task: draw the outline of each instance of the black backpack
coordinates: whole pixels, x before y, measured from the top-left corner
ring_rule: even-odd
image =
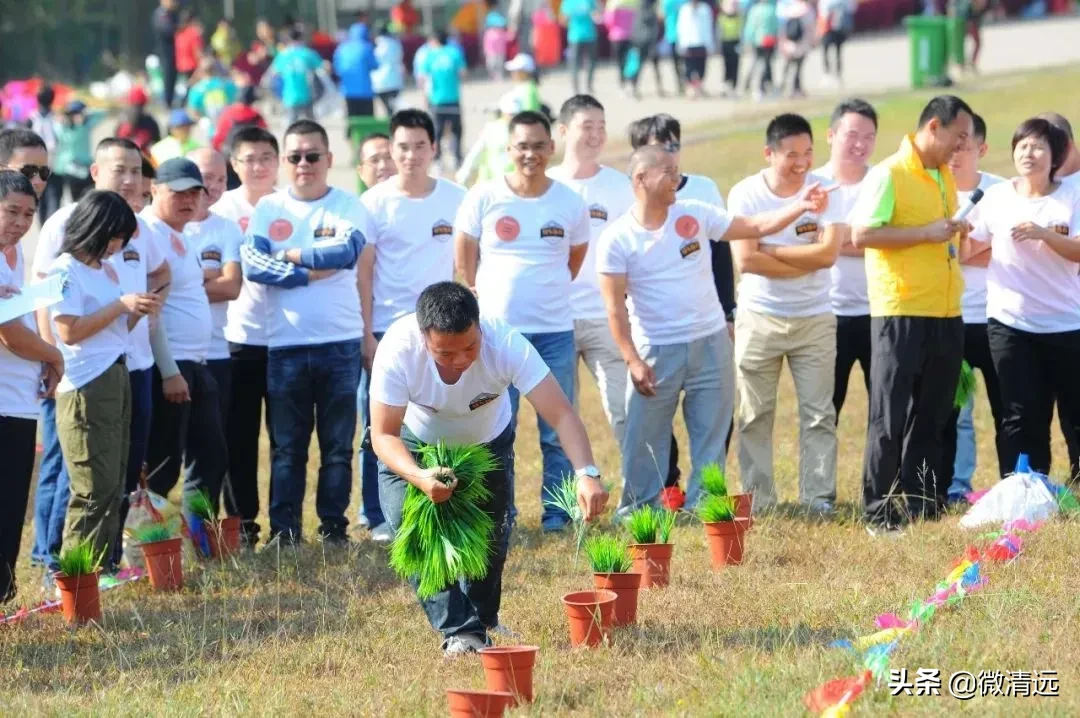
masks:
[[[785,37],[789,40],[797,43],[802,40],[804,32],[804,27],[801,18],[791,18],[786,21],[785,28]]]

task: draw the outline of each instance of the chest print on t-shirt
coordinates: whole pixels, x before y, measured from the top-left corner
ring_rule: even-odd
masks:
[[[609,215],[607,208],[597,203],[594,203],[588,207],[589,216],[594,226],[599,226],[607,222]]]
[[[211,245],[203,248],[200,254],[200,266],[206,269],[221,269],[223,253],[220,247]]]
[[[432,238],[444,242],[448,241],[453,232],[452,224],[443,219],[439,219],[432,225]]]
[[[498,219],[495,224],[495,233],[502,241],[512,241],[516,239],[520,232],[520,223],[515,219],[509,216],[505,216]]]
[[[682,215],[676,219],[675,224],[676,234],[683,240],[680,244],[679,250],[681,257],[685,259],[700,251],[700,244],[696,238],[700,230],[700,225],[697,219],[690,215]]]
[[[561,225],[554,221],[550,221],[541,226],[540,232],[540,236],[553,244],[565,238],[565,230]]]
[[[124,263],[133,266],[137,266],[140,261],[140,255],[137,250],[129,245],[128,247],[123,250],[122,258]]]
[[[470,411],[474,411],[491,402],[498,398],[498,394],[494,394],[484,392],[477,395],[469,404]]]
[[[798,220],[795,229],[796,236],[801,239],[805,238],[812,241],[819,229],[818,223],[811,217],[805,217]]]

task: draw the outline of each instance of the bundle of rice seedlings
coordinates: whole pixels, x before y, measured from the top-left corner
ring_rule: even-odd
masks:
[[[625,540],[611,535],[595,535],[585,542],[585,547],[593,572],[598,573],[624,573],[629,572],[633,565],[628,546]]]
[[[626,527],[636,544],[669,543],[670,535],[675,519],[675,513],[670,511],[655,508],[650,505],[645,505],[633,512],[626,521]]]
[[[451,470],[458,482],[452,496],[443,503],[434,503],[422,491],[411,485],[407,488],[402,514],[402,519],[391,548],[390,565],[403,578],[417,578],[417,596],[422,599],[430,598],[460,578],[475,580],[483,579],[488,573],[494,522],[493,517],[478,506],[491,498],[491,492],[483,481],[485,475],[499,468],[499,461],[484,444],[452,446],[440,442],[434,445],[421,445],[418,450],[423,468],[443,467]]]
[[[168,540],[176,537],[177,531],[167,523],[163,522],[154,522],[144,524],[135,529],[132,533],[133,538],[137,544],[142,544],[151,543]]]
[[[74,577],[94,574],[100,570],[105,554],[105,549],[95,553],[94,543],[87,539],[65,549],[57,556],[58,571],[61,576]]]
[[[702,488],[706,495],[715,496],[728,496],[728,490],[725,473],[718,463],[712,463],[703,467],[701,475]]]
[[[734,501],[730,496],[706,495],[699,504],[697,510],[698,517],[704,522],[708,523],[733,521],[735,518],[735,508]]]
[[[583,543],[587,525],[577,499],[577,478],[573,475],[568,475],[553,489],[546,489],[543,502],[546,506],[563,511],[569,516],[574,527],[576,548],[575,553],[575,559]]]
[[[961,409],[965,406],[974,394],[976,389],[976,379],[975,372],[965,359],[962,364],[954,401],[954,408]]]
[[[216,518],[217,514],[209,495],[204,489],[200,489],[187,499],[187,504],[188,512],[201,520],[205,522],[213,522]]]

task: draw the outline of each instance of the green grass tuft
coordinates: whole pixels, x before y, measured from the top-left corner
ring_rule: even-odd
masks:
[[[478,580],[487,576],[495,518],[478,507],[493,496],[483,479],[487,474],[499,468],[499,462],[489,448],[483,445],[451,446],[440,442],[434,445],[422,445],[417,449],[423,468],[443,467],[453,471],[459,483],[449,500],[436,505],[421,491],[412,485],[408,486],[402,512],[402,519],[391,548],[390,565],[402,578],[417,578],[417,595],[422,599],[429,598],[460,578]]]
[[[208,522],[214,521],[217,517],[217,513],[210,498],[208,493],[201,488],[187,499],[187,504],[188,512],[202,520]]]
[[[626,521],[626,527],[635,542],[639,544],[660,543],[668,543],[675,519],[675,513],[661,509],[657,509],[649,505],[645,505],[633,512]]]
[[[730,496],[706,495],[699,504],[697,510],[698,517],[703,521],[708,523],[719,522],[733,521],[735,517],[735,508],[734,501]]]
[[[152,522],[139,527],[132,532],[132,536],[136,543],[141,544],[152,543],[171,539],[177,537],[177,531],[167,523],[163,522]]]
[[[593,571],[597,573],[626,573],[632,568],[632,561],[627,542],[623,539],[610,535],[595,535],[585,542],[585,548]]]
[[[954,399],[954,408],[959,409],[963,408],[974,394],[976,390],[977,386],[976,376],[974,371],[967,361],[963,361]]]
[[[63,550],[57,558],[58,564],[58,571],[62,576],[74,577],[94,574],[100,570],[105,554],[105,548],[95,554],[94,543],[87,539]]]
[[[702,488],[707,495],[714,496],[728,496],[728,488],[724,469],[717,463],[711,463],[704,467],[701,474]]]

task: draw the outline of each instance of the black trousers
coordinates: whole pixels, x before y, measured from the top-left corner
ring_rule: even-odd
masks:
[[[0,503],[0,604],[15,598],[16,590],[15,569],[19,553],[35,461],[37,426],[36,420],[0,416],[0,454],[4,467],[0,484],[3,488],[4,498]]]
[[[1051,467],[1050,432],[1055,397],[1063,427],[1069,427],[1075,435],[1080,433],[1080,374],[1076,371],[1080,363],[1080,331],[1040,334],[1018,330],[991,319],[987,326],[989,346],[999,380],[1003,410],[1001,432],[1001,467],[1003,474],[1013,469],[1020,453],[1027,453],[1033,470],[1047,473]]]
[[[164,102],[167,109],[171,109],[173,105],[175,97],[175,89],[178,78],[178,72],[174,60],[171,58],[174,51],[165,50],[164,54],[170,56],[170,59],[161,58],[161,63],[163,75],[163,84]]]
[[[221,422],[220,401],[217,383],[206,365],[191,361],[178,361],[177,365],[187,383],[191,401],[178,403],[166,400],[163,394],[161,374],[155,367],[153,377],[153,414],[147,459],[150,466],[155,467],[165,462],[165,466],[149,480],[150,490],[166,497],[179,480],[182,467],[184,471],[184,495],[188,496],[200,490],[205,490],[216,507],[228,464],[227,447]]]
[[[454,155],[456,166],[460,166],[462,162],[462,125],[461,108],[459,102],[447,105],[435,105],[431,108],[433,112],[436,136],[436,161],[441,155],[442,140],[447,131],[451,134],[451,151]]]
[[[1069,484],[1075,484],[1080,483],[1080,435],[1077,431],[1075,426],[1066,421],[1062,420],[1063,412],[1061,402],[1057,401],[1057,406],[1061,431],[1066,444],[1069,457],[1070,470],[1069,479]]]
[[[736,89],[738,84],[740,58],[740,54],[738,49],[739,41],[730,40],[721,42],[721,51],[724,67],[724,82],[732,90]]]
[[[260,528],[257,523],[260,507],[258,476],[261,430],[264,422],[263,409],[266,405],[267,429],[272,457],[275,445],[272,434],[269,430],[269,402],[267,390],[267,348],[263,346],[230,344],[231,358],[230,362],[231,384],[228,421],[226,431],[229,454],[228,474],[231,490],[225,493],[224,500],[227,515],[241,517],[245,537],[251,543],[257,543]]]
[[[1003,410],[1000,383],[993,361],[990,349],[986,324],[964,324],[964,353],[963,358],[972,368],[981,371],[988,397],[995,426],[995,443],[1000,475],[1010,472],[1013,467],[1006,464],[1007,458],[1004,452],[1004,444],[1001,429]],[[955,466],[957,439],[957,421],[961,410],[954,408],[951,416],[945,427],[943,442],[944,452],[942,464],[947,470]]]
[[[824,36],[822,42],[824,68],[825,74],[830,74],[832,70],[830,65],[829,56],[830,47],[834,48],[835,52],[835,73],[838,78],[842,75],[842,46],[846,39],[846,33],[841,30],[830,30]]]
[[[837,316],[837,348],[835,370],[833,402],[838,420],[846,397],[851,371],[857,361],[861,368],[868,397],[870,393],[871,357],[871,318],[868,314],[860,316]]]
[[[961,318],[937,318],[895,316],[871,318],[871,354],[870,407],[863,476],[865,509],[868,521],[875,524],[899,525],[914,517],[935,518],[945,504],[952,471],[943,467],[942,435],[951,415],[963,354],[964,325]]]
[[[803,92],[801,79],[804,60],[803,56],[795,58],[787,58],[785,65],[783,84],[787,86],[789,75],[791,78],[791,83],[790,92],[794,94],[799,94]]]

